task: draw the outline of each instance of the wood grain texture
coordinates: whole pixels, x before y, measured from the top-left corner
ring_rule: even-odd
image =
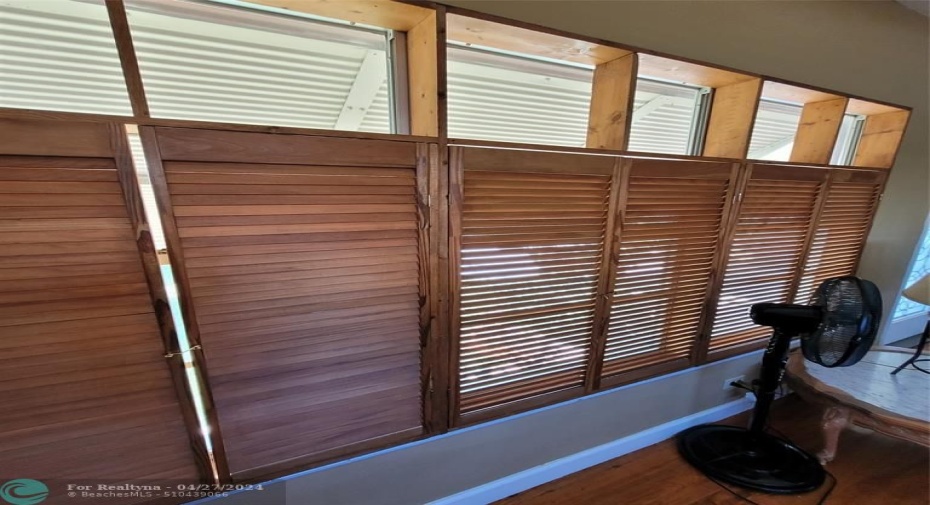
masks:
[[[0,155],[13,155],[81,158],[112,158],[114,153],[110,144],[107,124],[98,122],[69,122],[50,120],[0,118]],[[81,167],[90,160],[77,159],[64,161],[52,158],[45,160],[54,168],[56,163],[66,165],[72,162],[75,167]]]
[[[640,53],[639,58],[639,68],[641,75],[714,88],[721,88],[747,81],[754,80],[754,76],[688,61],[650,54]]]
[[[829,164],[845,112],[847,103],[847,98],[837,98],[826,101],[812,102],[804,105],[789,161],[824,164]]]
[[[700,163],[681,161],[633,160],[624,189],[624,204],[617,225],[619,248],[614,258],[614,283],[610,298],[610,317],[607,333],[602,376],[627,375],[634,370],[651,368],[668,371],[668,363],[674,363],[683,369],[695,354],[707,297],[713,282],[716,256],[721,249],[735,171],[731,163]]]
[[[622,496],[622,503],[634,505],[658,504],[699,505],[719,504],[736,505],[742,502],[694,469],[678,455],[675,440],[669,440],[540,486],[498,502],[502,505],[584,504],[593,505],[615,505]],[[826,503],[846,504],[861,503],[892,503],[904,505],[925,505],[930,491],[930,481],[926,470],[930,462],[926,448],[853,427],[844,433],[839,454],[828,470],[838,479],[836,487]],[[773,411],[772,426],[808,452],[815,453],[821,446],[820,418],[822,409],[791,396],[777,402]],[[825,491],[824,487],[817,491],[803,495],[781,496],[745,491],[737,487],[733,490],[759,503],[775,505],[816,505]],[[723,423],[744,426],[748,421],[748,413],[728,419]]]
[[[414,168],[416,147],[413,143],[347,138],[333,138],[278,134],[267,134],[232,131],[177,128],[157,128],[162,160],[190,162],[196,161],[225,163],[252,163],[338,166],[375,167],[389,168],[396,167]],[[314,158],[307,158],[308,152],[314,152]]]
[[[900,107],[858,98],[850,97],[847,109],[848,113],[853,114],[869,116],[895,112],[907,111],[907,107]]]
[[[822,192],[821,201],[810,231],[809,243],[804,254],[806,259],[800,267],[794,303],[806,303],[819,284],[828,278],[855,274],[880,198],[886,175],[882,172],[866,172],[847,170],[831,170],[828,183]]]
[[[623,150],[627,148],[628,134],[630,128],[637,75],[637,55],[632,53],[615,60],[599,64],[595,68],[592,86],[592,94],[589,112],[586,147],[590,148]]]
[[[407,32],[407,58],[410,117],[410,130],[412,134],[436,137],[440,135],[440,123],[439,106],[440,94],[439,53],[444,55],[445,40],[440,38],[440,13],[430,12],[426,17]]]
[[[753,125],[762,89],[762,79],[749,79],[715,89],[703,152],[703,156],[744,159],[747,154]]]
[[[224,132],[187,132],[187,139],[208,139],[209,150],[168,148],[181,144],[171,131],[142,129],[143,136],[154,134],[161,156],[162,174],[153,177],[172,214],[168,241],[181,252],[173,258],[180,283],[190,295],[187,311],[193,316],[208,366],[210,385],[233,479],[239,481],[312,464],[338,452],[346,455],[372,438],[390,440],[422,433],[421,352],[428,364],[434,360],[429,343],[432,312],[429,254],[429,147],[389,143],[252,134],[238,138],[252,153],[273,152],[278,145],[292,149],[275,158],[259,160],[247,153],[240,158],[216,148],[210,139],[228,139]],[[262,188],[258,195],[242,194],[241,188]]]
[[[221,472],[226,472],[221,439],[212,439],[213,455],[208,448],[195,409],[196,397],[201,396],[209,409],[213,408],[209,395],[201,395],[199,391],[194,392],[186,377],[187,370],[181,354],[185,349],[181,348],[165,285],[147,217],[144,210],[142,196],[125,130],[118,125],[111,125],[110,133],[115,155],[116,167],[130,222],[134,232],[139,257],[144,271],[153,308],[160,330],[164,348],[167,358],[176,394],[180,401],[180,405],[188,435],[190,446],[194,453],[202,482],[216,483]],[[195,352],[194,368],[201,368],[198,360],[200,353]]]
[[[428,142],[436,139],[402,134],[393,134],[311,128],[212,121],[160,118],[81,113],[35,109],[21,109],[0,107],[0,118],[18,120],[59,121],[105,123],[116,123],[127,127],[154,126],[177,128],[216,129],[228,131],[301,135],[324,137],[349,138],[417,142]]]
[[[867,117],[855,154],[853,165],[859,167],[891,168],[897,155],[910,115],[909,111],[894,111],[875,115]]]
[[[826,102],[842,98],[840,95],[815,89],[808,87],[784,83],[767,79],[763,86],[763,91],[762,95],[767,98],[779,101],[805,105],[811,103]]]
[[[539,152],[474,149],[455,150],[462,170],[459,290],[456,320],[458,324],[458,393],[459,415],[572,388],[583,391],[590,349],[599,275],[603,261],[608,206],[616,158]]]
[[[431,9],[389,0],[247,0],[251,3],[309,14],[402,31],[409,31],[433,13]]]
[[[912,368],[907,368],[893,376],[889,373],[911,356],[910,350],[898,348],[880,348],[869,352],[855,367],[826,368],[806,361],[799,352],[792,353],[787,366],[787,383],[807,401],[846,411],[851,421],[888,435],[930,447],[930,382],[923,373]]]
[[[445,433],[449,428],[449,362],[448,319],[443,306],[445,297],[443,289],[448,289],[442,282],[444,265],[440,261],[440,243],[447,238],[447,200],[444,196],[443,181],[440,176],[441,168],[439,146],[435,144],[420,144],[418,151],[417,171],[419,236],[421,316],[420,324],[421,334],[421,382],[423,402],[424,432],[431,434]]]
[[[605,227],[604,248],[598,274],[597,303],[595,307],[592,337],[585,377],[585,392],[589,393],[600,388],[603,361],[610,315],[610,306],[615,286],[617,258],[620,252],[620,247],[617,223],[622,217],[623,210],[626,206],[628,194],[628,179],[633,160],[616,159],[611,179]]]
[[[0,465],[43,480],[56,479],[174,479],[193,482],[201,479],[169,368],[165,364],[166,341],[162,340],[148,285],[158,280],[148,277],[138,246],[146,247],[144,220],[128,178],[125,154],[118,139],[113,139],[106,125],[73,123],[19,125],[5,122],[0,138],[24,140],[14,152],[33,155],[30,164],[18,167],[12,158],[4,161],[0,174],[31,181],[30,186],[18,188],[38,202],[57,213],[27,217],[0,211],[0,240],[4,241],[0,271],[0,330],[3,353],[0,365],[0,402],[17,406],[0,412]],[[72,194],[99,197],[75,206],[60,200]],[[63,153],[84,154],[95,158],[65,157]],[[95,157],[116,152],[117,158],[100,159]],[[119,206],[109,206],[111,196],[119,200]],[[62,187],[70,188],[74,193],[60,193]],[[31,140],[21,137],[32,132]]]
[[[486,19],[458,14],[448,15],[448,38],[452,41],[548,58],[588,64],[597,65],[630,55],[630,51],[597,43],[575,39],[554,34],[496,22]]]
[[[460,421],[461,402],[459,368],[459,348],[461,340],[461,283],[462,235],[464,192],[464,181],[463,148],[454,146],[448,147],[448,231],[447,270],[445,274],[447,281],[449,345],[451,349],[449,355],[449,416],[452,425],[458,425]]]
[[[756,302],[787,302],[793,298],[812,222],[828,171],[822,169],[759,164],[751,166],[750,174],[738,206],[726,252],[726,261],[722,271],[722,284],[714,302],[713,321],[709,336],[709,351],[711,359],[719,359],[731,355],[729,348],[735,352],[745,352],[765,343],[770,332],[769,328],[755,325],[748,316],[749,307]]]
[[[587,156],[570,153],[552,152],[545,150],[487,149],[463,149],[462,154],[464,164],[479,166],[486,170],[498,172],[523,172],[528,174],[552,174],[538,176],[547,180],[552,180],[560,177],[565,180],[571,180],[574,174],[584,174],[610,176],[613,172],[614,158],[607,156]],[[532,179],[532,175],[525,176]]]
[[[109,21],[123,73],[133,114],[137,117],[149,117],[149,112],[143,82],[137,59],[125,6],[123,0],[106,0],[106,5]]]

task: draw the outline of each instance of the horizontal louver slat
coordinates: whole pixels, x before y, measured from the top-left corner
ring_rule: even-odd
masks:
[[[572,174],[572,166],[565,166],[565,173],[532,172],[532,160],[517,160],[519,171],[483,169],[480,159],[471,165],[466,151],[463,171],[458,313],[459,325],[459,411],[466,413],[583,384],[590,347],[599,272],[602,256],[610,182],[610,175]]]
[[[687,162],[666,161],[665,171],[673,171],[674,176],[650,179],[648,167],[639,168],[634,160],[625,188],[625,203],[618,226],[619,248],[615,257],[615,278],[602,372],[603,377],[689,357],[697,334],[712,269],[730,181],[731,166],[720,166],[712,177],[698,177],[691,172],[704,165]]]
[[[172,375],[165,357],[166,347],[152,301],[147,278],[136,241],[136,225],[124,202],[122,176],[108,146],[113,139],[104,123],[38,122],[1,120],[2,140],[0,155],[0,275],[0,401],[8,407],[0,410],[0,468],[52,482],[109,479],[141,482],[162,479],[178,482],[196,482],[200,477]],[[126,493],[106,500],[114,504],[138,503]],[[67,203],[72,196],[81,196],[80,204]],[[12,145],[17,156],[5,156]],[[34,206],[16,207],[25,200]]]
[[[190,2],[156,2],[139,0],[127,3],[130,27],[149,106],[155,117],[389,133],[390,129],[387,55],[384,35],[372,31],[221,5]]]
[[[379,438],[415,432],[421,425],[420,380],[420,252],[415,147],[386,168],[351,161],[352,154],[336,140],[286,135],[287,142],[309,142],[290,163],[268,164],[240,163],[211,158],[224,150],[216,142],[225,133],[193,129],[185,135],[201,146],[194,161],[185,144],[162,166],[184,262],[183,267],[204,352],[210,364],[209,377],[231,471],[236,475],[293,460],[311,460],[321,453]],[[241,142],[254,152],[272,152],[267,143],[282,141],[278,135],[250,134]],[[356,151],[364,157],[379,152],[379,142],[361,141]],[[164,152],[165,129],[153,130]]]
[[[789,302],[798,264],[802,261],[809,228],[822,182],[815,177],[794,177],[789,171],[777,176],[777,170],[764,170],[762,174],[756,174],[757,167],[753,167],[754,171],[744,191],[730,248],[722,285],[718,298],[709,347],[713,351],[753,341],[770,334],[770,328],[755,325],[748,316],[752,304],[763,302]]]
[[[859,255],[867,237],[868,227],[877,206],[881,185],[879,180],[873,182],[850,182],[834,181],[830,183],[821,215],[817,223],[810,251],[806,260],[802,276],[795,299],[796,303],[806,303],[820,283],[829,278],[854,274]]]

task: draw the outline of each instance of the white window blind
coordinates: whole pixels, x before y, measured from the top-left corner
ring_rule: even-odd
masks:
[[[449,48],[448,102],[450,137],[472,139],[580,147],[585,146],[592,89],[593,67],[553,62],[454,46]],[[691,151],[700,88],[640,78],[637,82],[629,146],[629,150],[654,153],[687,154]]]
[[[24,1],[0,0],[0,44],[4,48],[0,52],[0,107],[121,115],[131,115],[131,108],[104,2],[59,0],[49,1]]]
[[[688,154],[692,152],[692,146],[695,141],[696,117],[699,113],[700,88],[661,82],[648,79],[640,78],[637,82],[628,150],[634,151],[673,154]]]
[[[752,133],[748,157],[752,159],[775,161],[789,161],[801,116],[802,106],[761,99]]]
[[[532,60],[525,58],[451,46],[448,52],[448,101],[449,133],[451,137],[460,138],[581,147],[585,145],[593,69]]]
[[[145,89],[152,115],[157,117],[375,132],[390,132],[386,33],[222,5],[177,1],[134,0],[127,3],[127,11]]]

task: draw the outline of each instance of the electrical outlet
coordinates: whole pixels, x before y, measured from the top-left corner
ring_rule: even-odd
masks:
[[[748,386],[749,382],[746,379],[746,375],[742,375],[727,379],[724,381],[722,390],[726,391],[735,390],[742,392],[744,391],[732,385],[732,383],[737,382],[742,382]]]

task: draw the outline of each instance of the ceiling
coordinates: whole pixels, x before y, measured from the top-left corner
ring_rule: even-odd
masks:
[[[914,11],[926,16],[930,17],[930,0],[896,0],[897,2]]]

